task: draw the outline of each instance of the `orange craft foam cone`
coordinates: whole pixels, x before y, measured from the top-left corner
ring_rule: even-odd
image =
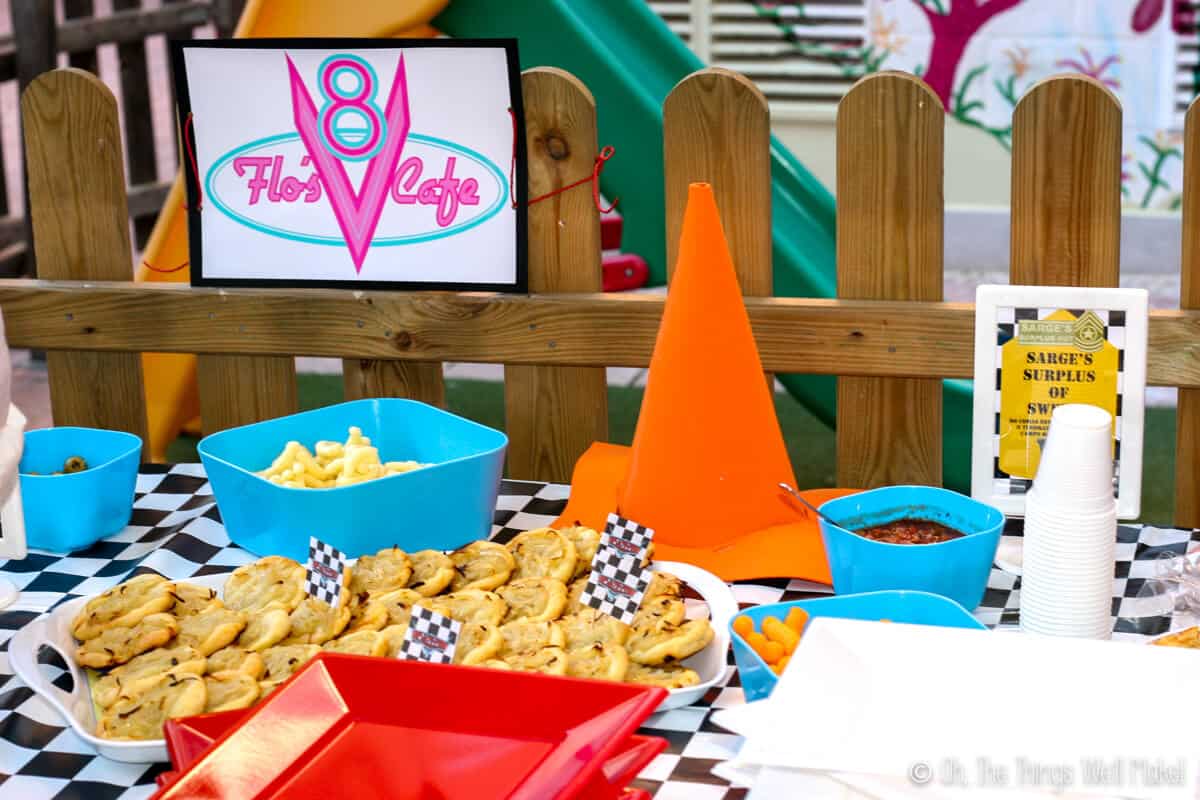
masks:
[[[816,520],[808,517],[777,487],[780,482],[794,483],[792,470],[710,185],[691,185],[676,266],[657,339],[632,449],[596,444],[577,463],[570,502],[561,519],[564,524],[578,520],[599,528],[610,510],[655,529],[656,558],[691,562],[729,580],[759,577],[799,577],[828,583],[830,579]],[[820,502],[845,491],[824,490],[811,493],[810,500]]]

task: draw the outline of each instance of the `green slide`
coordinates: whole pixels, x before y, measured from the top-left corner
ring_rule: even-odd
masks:
[[[600,183],[606,196],[619,198],[624,221],[622,250],[642,256],[649,265],[652,284],[665,283],[664,201],[661,103],[677,82],[704,65],[641,0],[454,0],[432,24],[454,37],[518,37],[522,67],[553,65],[575,74],[593,93],[598,108],[600,145],[614,145],[617,155],[606,164]],[[832,196],[775,137],[771,138],[774,289],[777,296],[832,297],[835,293],[835,204]],[[946,382],[944,447],[945,483],[954,489],[970,489],[971,392],[968,382]],[[788,391],[827,424],[833,424],[836,411],[836,383],[834,377],[819,375],[780,375]]]

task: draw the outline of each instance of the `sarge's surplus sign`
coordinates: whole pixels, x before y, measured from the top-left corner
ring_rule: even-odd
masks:
[[[188,193],[191,275],[196,285],[336,286],[358,288],[432,288],[525,291],[525,171],[523,118],[516,47],[514,40],[305,40],[173,41],[172,45]]]
[[[977,293],[976,344],[972,495],[1012,514],[1023,513],[1023,497],[1033,483],[1054,408],[1062,404],[1081,403],[1101,407],[1113,417],[1114,490],[1121,518],[1134,518],[1139,514],[1147,317],[1147,296],[1143,290],[981,286]]]

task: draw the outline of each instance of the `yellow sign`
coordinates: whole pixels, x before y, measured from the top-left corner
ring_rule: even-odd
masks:
[[[1032,479],[1036,473],[1053,410],[1058,404],[1083,403],[1098,406],[1115,415],[1118,392],[1119,351],[1104,337],[1104,323],[1089,310],[1077,318],[1067,310],[1058,310],[1045,319],[1020,321],[1015,336],[1002,346],[1000,391],[999,450],[998,467],[1011,477]]]

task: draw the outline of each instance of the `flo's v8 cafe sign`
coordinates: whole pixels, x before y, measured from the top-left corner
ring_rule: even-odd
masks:
[[[517,50],[512,40],[405,40],[401,48],[395,40],[239,40],[172,43],[172,54],[184,136],[191,272],[195,285],[329,286],[363,288],[441,288],[525,291],[525,167]]]

